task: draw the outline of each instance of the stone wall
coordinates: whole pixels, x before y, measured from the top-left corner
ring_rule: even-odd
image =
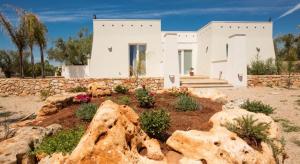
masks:
[[[275,87],[287,87],[288,75],[248,75],[248,86],[258,86]],[[296,74],[298,75],[292,75],[291,78],[292,86],[295,87],[300,88],[300,74]]]
[[[127,85],[129,89],[133,89],[137,87],[137,83],[135,78],[117,79],[94,79],[90,78],[86,79],[73,79],[57,78],[35,79],[25,79],[13,78],[7,79],[3,78],[2,80],[0,77],[0,94],[25,96],[28,95],[39,95],[42,90],[48,91],[52,94],[62,93],[67,91],[77,86],[86,86],[93,82],[105,82],[107,86],[112,88],[118,84],[122,84]],[[145,84],[148,89],[152,90],[157,90],[163,88],[163,78],[139,78],[138,84]]]

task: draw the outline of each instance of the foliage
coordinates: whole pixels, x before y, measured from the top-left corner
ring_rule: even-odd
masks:
[[[174,87],[170,89],[169,92],[173,95],[177,97],[183,95],[189,96],[188,95],[191,93],[189,92],[187,87],[182,87],[176,88],[178,87]]]
[[[162,136],[170,126],[170,117],[168,113],[164,110],[163,109],[159,109],[159,110],[148,111],[141,114],[140,121],[142,129],[149,135],[156,138],[161,138]]]
[[[73,38],[71,37],[66,41],[65,41],[61,38],[59,38],[55,41],[54,46],[48,50],[48,58],[51,60],[60,61],[58,62],[63,62],[67,65],[86,65],[87,63],[87,59],[89,56],[91,52],[92,42],[92,34],[88,33],[87,29],[81,29],[78,34],[78,36]]]
[[[277,73],[277,69],[275,64],[274,63],[272,58],[270,58],[265,61],[259,60],[258,56],[256,59],[257,60],[252,61],[250,65],[250,66],[247,67],[247,70],[248,74],[253,75],[270,75],[275,74]]]
[[[42,89],[44,90],[40,90],[40,96],[42,100],[46,100],[51,94],[49,89]]]
[[[288,133],[291,132],[298,132],[300,131],[300,127],[296,125],[295,125],[288,120],[286,119],[278,118],[274,118],[275,123],[276,122],[279,122],[280,123],[282,128],[283,128],[283,131]]]
[[[77,115],[75,116],[83,120],[89,121],[93,119],[94,115],[95,115],[98,108],[97,109],[97,105],[90,103],[86,104],[82,104],[79,108],[80,109],[77,109],[75,114]]]
[[[90,95],[86,94],[82,94],[75,96],[73,100],[74,102],[83,103],[87,103],[91,101],[91,99]]]
[[[33,153],[36,154],[44,154],[44,153],[49,155],[55,153],[55,152],[70,153],[76,147],[84,133],[84,128],[82,127],[76,127],[78,128],[64,130],[59,132],[56,134],[55,135],[44,138],[41,144],[36,148],[35,149]]]
[[[73,93],[82,92],[87,92],[87,88],[86,87],[78,86],[74,88],[71,88],[69,91]]]
[[[182,95],[178,97],[176,104],[176,109],[180,111],[194,111],[198,109],[199,109],[199,105],[198,102],[191,97],[186,95]]]
[[[249,145],[252,145],[256,147],[257,148],[259,147],[261,142],[266,142],[268,139],[268,131],[270,128],[270,123],[266,123],[262,122],[257,123],[258,119],[254,119],[253,116],[254,115],[246,115],[248,116],[243,116],[235,119],[235,123],[231,123],[227,122],[225,125],[226,128],[231,131],[235,133],[241,138],[246,141]]]
[[[121,85],[117,85],[114,89],[115,92],[119,93],[124,94],[128,93],[128,88],[125,86]]]
[[[128,105],[132,102],[131,101],[130,97],[126,96],[123,96],[118,99],[118,103],[122,105]]]
[[[138,101],[140,106],[145,108],[149,108],[153,107],[155,103],[155,98],[154,100],[153,94],[149,93],[146,89],[142,88],[138,88],[140,89],[137,89],[135,93],[136,93],[136,97]]]
[[[274,109],[269,105],[267,104],[262,103],[264,102],[254,100],[254,101],[247,100],[247,101],[243,103],[240,107],[247,110],[251,112],[258,113],[263,113],[267,115],[272,114]]]
[[[13,53],[12,51],[8,51],[0,50],[0,67],[4,73],[5,75],[5,77],[10,78],[13,72],[13,67],[12,62],[13,62],[12,60],[11,53]]]

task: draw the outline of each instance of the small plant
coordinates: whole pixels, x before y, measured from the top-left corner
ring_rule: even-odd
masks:
[[[80,118],[80,119],[88,121],[92,120],[97,110],[97,106],[95,104],[89,103],[87,104],[82,104],[77,110],[75,114],[76,114],[76,117]]]
[[[279,122],[280,123],[283,130],[283,131],[288,133],[291,132],[298,132],[300,131],[300,127],[296,125],[295,125],[288,120],[286,119],[278,118],[274,118],[275,123],[276,122]]]
[[[248,111],[256,113],[263,113],[267,115],[268,115],[272,113],[273,113],[274,109],[269,105],[265,104],[260,101],[254,101],[256,100],[252,101],[248,100],[240,106],[242,108],[247,110]]]
[[[118,103],[122,105],[128,105],[132,102],[131,101],[130,97],[126,96],[123,96],[118,99]]]
[[[138,101],[140,106],[144,108],[150,108],[154,106],[155,102],[153,95],[154,94],[149,93],[146,89],[140,88],[141,89],[137,89],[136,92],[136,97]]]
[[[76,147],[84,133],[84,128],[82,127],[77,127],[77,128],[65,130],[61,131],[56,134],[55,135],[44,138],[41,144],[37,147],[35,149],[33,152],[35,154],[45,154],[49,155],[54,153],[55,152],[70,153]]]
[[[180,96],[179,96],[177,101],[176,104],[176,109],[180,111],[194,111],[198,109],[199,109],[199,105],[198,102],[191,97],[186,95],[182,95]]]
[[[188,89],[189,88],[183,87],[178,87],[180,88],[174,87],[170,89],[169,92],[169,94],[170,92],[172,96],[173,95],[177,97],[182,95],[186,95],[186,96],[190,95],[190,93]]]
[[[90,95],[86,94],[82,94],[75,96],[73,99],[74,102],[81,103],[87,103],[91,101],[91,99]]]
[[[114,89],[115,92],[119,93],[124,94],[128,93],[128,88],[122,85],[117,85]]]
[[[268,140],[268,131],[270,128],[270,123],[265,123],[263,122],[257,123],[258,120],[253,118],[253,115],[246,115],[248,116],[244,116],[234,119],[236,123],[226,123],[225,126],[227,129],[235,133],[241,138],[244,140],[250,145],[257,149],[261,147],[260,143],[263,142],[267,142]]]
[[[78,86],[74,88],[71,88],[69,91],[74,93],[79,92],[87,92],[87,88],[86,87]]]
[[[292,142],[298,146],[299,148],[300,146],[300,140],[296,139],[295,138]]]
[[[40,96],[42,100],[46,100],[51,94],[50,95],[50,90],[49,89],[45,89],[40,91]]]
[[[167,131],[170,126],[170,117],[168,113],[164,110],[162,109],[158,109],[160,110],[149,111],[142,113],[141,118],[140,116],[140,121],[142,129],[149,135],[156,138],[162,138],[164,133]]]

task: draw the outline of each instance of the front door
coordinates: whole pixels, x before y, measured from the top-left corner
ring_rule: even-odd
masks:
[[[129,45],[129,49],[130,71],[130,76],[142,76],[146,75],[146,45],[144,44],[131,44],[133,45]]]
[[[183,75],[188,75],[190,71],[190,70],[192,67],[192,50],[179,50],[178,53],[179,69],[180,74]]]

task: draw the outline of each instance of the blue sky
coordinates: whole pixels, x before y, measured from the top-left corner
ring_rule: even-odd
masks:
[[[47,25],[48,31],[48,39],[49,43],[48,47],[50,47],[55,39],[59,37],[67,38],[76,34],[79,29],[83,27],[88,27],[92,32],[92,15],[96,14],[98,18],[151,18],[162,19],[162,30],[196,30],[211,21],[267,21],[271,16],[274,21],[274,36],[290,33],[300,34],[300,28],[296,28],[300,23],[300,0],[0,0],[0,10],[10,17],[13,21],[15,17],[11,10],[7,9],[6,4],[14,5],[35,13],[39,15],[40,19]],[[16,49],[5,34],[4,36],[0,28],[0,49]],[[38,58],[39,53],[36,53]]]

